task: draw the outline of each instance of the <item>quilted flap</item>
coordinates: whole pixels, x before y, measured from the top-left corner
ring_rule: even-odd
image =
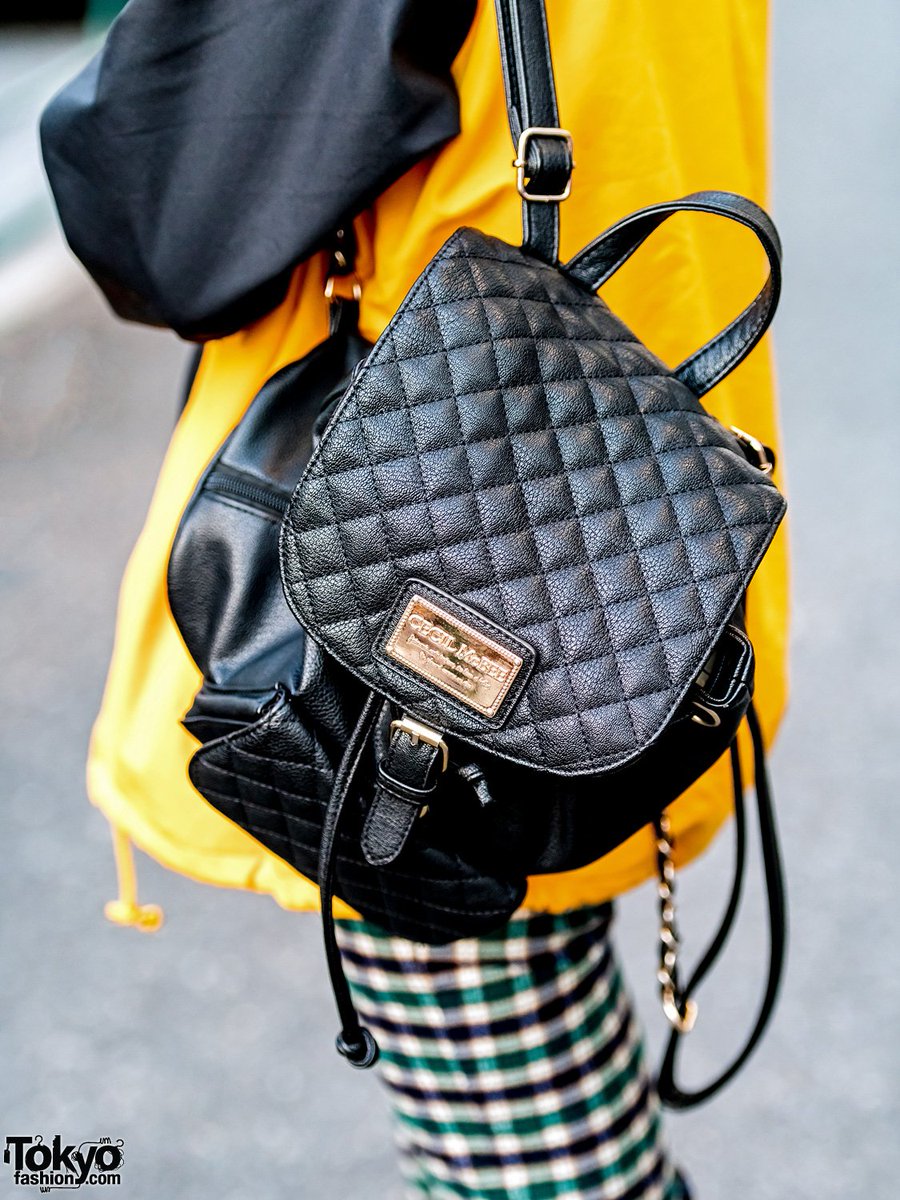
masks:
[[[293,496],[281,534],[282,571],[287,599],[299,621],[351,672],[419,719],[514,761],[562,774],[601,772],[624,764],[648,746],[671,719],[732,613],[780,522],[786,504],[768,477],[748,462],[738,442],[599,300],[561,272],[478,230],[461,229],[450,238],[419,278],[348,390]]]

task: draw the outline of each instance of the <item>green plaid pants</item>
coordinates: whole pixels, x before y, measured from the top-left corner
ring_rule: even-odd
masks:
[[[360,1010],[381,1044],[382,1077],[391,1095],[403,1171],[411,1200],[551,1200],[558,1197],[598,1200],[689,1200],[686,1186],[669,1159],[662,1139],[659,1107],[644,1062],[641,1035],[622,983],[609,938],[610,907],[601,905],[561,914],[521,914],[495,935],[433,948],[392,937],[366,922],[339,922],[338,934],[346,969]]]

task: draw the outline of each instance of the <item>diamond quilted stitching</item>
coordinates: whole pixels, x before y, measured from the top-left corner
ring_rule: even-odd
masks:
[[[573,517],[560,521],[548,521],[542,524],[536,524],[532,531],[539,561],[537,565],[541,574],[547,576],[554,571],[566,568],[580,557],[584,539],[582,528]]]
[[[561,476],[563,469],[562,461],[555,432],[549,429],[528,430],[518,435],[513,444],[513,450],[516,474],[520,483],[530,480],[551,481],[554,475]]]
[[[212,804],[311,879],[317,878],[322,816],[333,785],[334,768],[318,741],[310,741],[306,725],[284,708],[257,725],[199,749],[190,765],[191,779]],[[408,914],[414,906],[415,918],[404,917],[403,934],[440,942],[463,933],[475,934],[515,908],[518,887],[498,877],[486,876],[464,862],[453,848],[413,843],[401,866],[393,863],[389,871],[373,869],[364,860],[359,849],[359,817],[353,811],[337,842],[337,893],[359,910],[391,929],[398,913]]]
[[[506,430],[506,414],[502,395],[495,387],[479,393],[479,403],[468,405],[453,418],[453,423],[458,426],[461,438],[467,446],[483,442],[500,441]],[[441,402],[446,407],[445,400]]]
[[[489,389],[498,389],[505,383],[500,377],[500,368],[494,344],[487,336],[484,341],[447,352],[446,358],[453,389],[456,395],[474,395]]]
[[[536,479],[524,480],[521,486],[521,494],[531,522],[536,529],[543,531],[547,526],[565,522],[570,515],[572,494],[567,481],[561,473],[555,476],[546,477],[540,476]]]
[[[742,593],[784,510],[773,486],[749,465],[727,433],[605,307],[558,272],[485,235],[460,230],[435,257],[369,358],[296,492],[283,545],[286,588],[296,612],[343,662],[414,711],[512,758],[566,772],[595,770],[625,762],[661,731]],[[385,681],[371,657],[372,642],[404,579],[419,576],[476,608],[535,646],[538,664],[520,700],[501,728],[490,728],[476,715],[439,701],[412,679]]]

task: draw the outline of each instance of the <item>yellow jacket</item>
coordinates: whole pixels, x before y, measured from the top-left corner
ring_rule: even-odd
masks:
[[[291,910],[317,907],[317,888],[209,805],[188,783],[187,764],[197,744],[179,723],[201,682],[169,612],[165,580],[168,554],[182,511],[207,463],[268,377],[326,336],[323,256],[299,266],[281,307],[247,329],[206,346],[189,401],[171,440],[147,518],[122,583],[114,652],[103,703],[94,729],[88,766],[89,795],[114,825],[125,903],[109,915],[126,922],[141,915],[132,906],[127,838],[166,865],[201,881],[265,892]],[[610,223],[639,207],[707,188],[735,191],[766,203],[766,6],[763,0],[697,0],[688,6],[637,0],[614,6],[590,0],[547,0],[562,125],[573,131],[577,167],[571,197],[561,207],[561,258],[567,259]],[[468,223],[514,243],[520,239],[520,200],[516,194],[492,3],[482,0],[471,31],[453,67],[461,103],[461,135],[439,153],[408,172],[359,218],[362,332],[374,342],[429,258],[456,227]],[[726,324],[757,291],[764,266],[754,238],[726,222],[685,214],[669,221],[603,291],[610,305],[665,361],[678,362]],[[771,739],[783,709],[787,598],[785,535],[780,532],[752,584],[748,627],[757,651],[757,703],[765,733]],[[651,831],[644,830],[604,858],[581,870],[531,879],[526,905],[552,911],[603,900],[640,883],[656,870]],[[712,412],[778,448],[770,350],[766,340],[706,401]],[[701,852],[730,811],[730,774],[722,760],[670,809],[677,861],[684,863]]]

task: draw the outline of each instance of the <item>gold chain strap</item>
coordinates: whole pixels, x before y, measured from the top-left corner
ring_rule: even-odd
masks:
[[[689,1033],[694,1026],[697,1015],[696,1001],[682,999],[679,988],[677,961],[679,942],[675,918],[674,896],[675,890],[675,867],[672,855],[671,826],[667,813],[662,813],[655,822],[656,844],[659,879],[657,887],[660,912],[660,956],[657,974],[663,1011],[671,1024],[679,1033]]]

